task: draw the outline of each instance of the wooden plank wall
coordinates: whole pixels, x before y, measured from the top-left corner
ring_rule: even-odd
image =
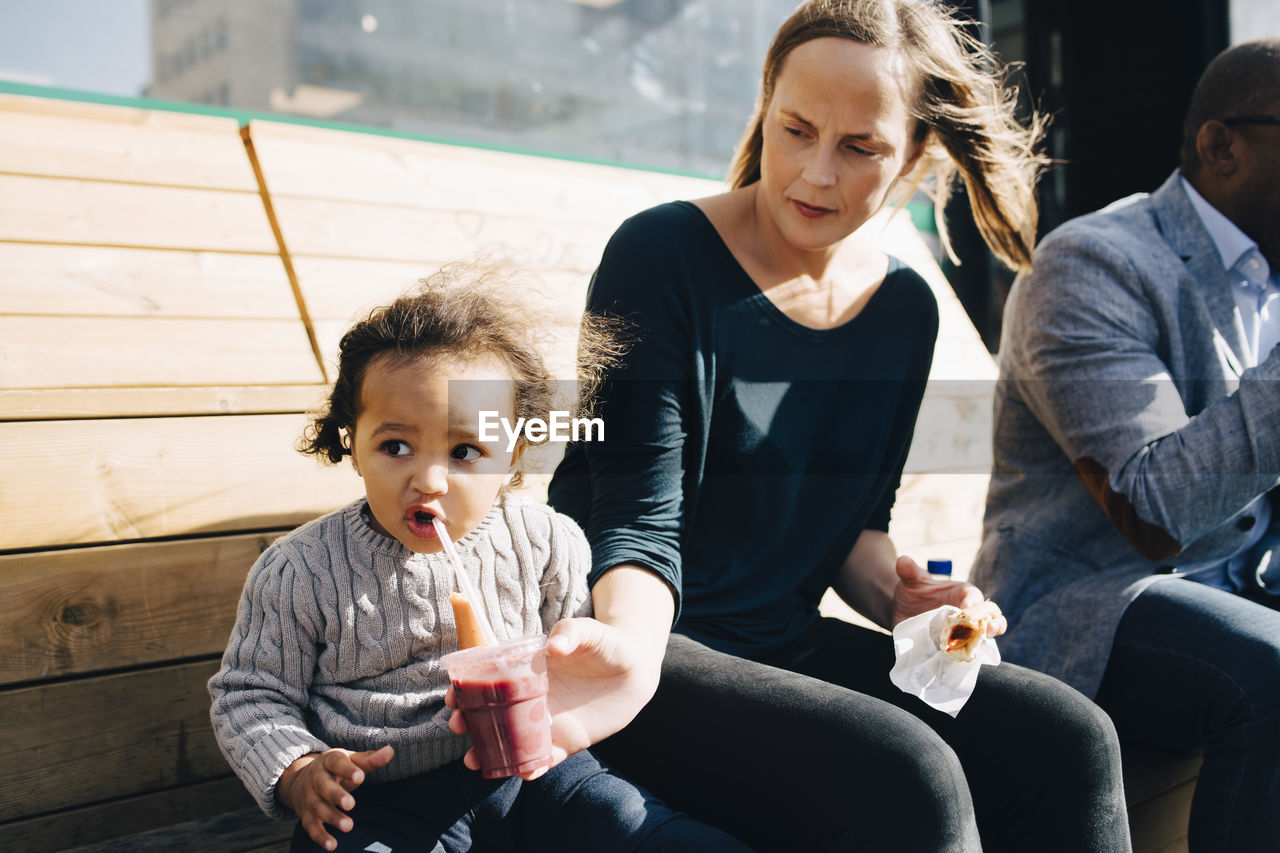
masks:
[[[358,481],[347,471],[326,471],[292,451],[307,407],[324,394],[324,378],[279,252],[237,124],[234,120],[0,95],[0,469],[0,844],[4,850],[54,850],[200,816],[249,803],[211,738],[205,682],[217,666],[247,567],[274,536],[359,494]]]
[[[551,359],[558,377],[571,378],[576,327],[591,274],[609,236],[626,217],[665,200],[705,196],[721,189],[717,181],[411,140],[254,120],[244,131],[267,191],[296,286],[309,311],[325,366],[332,372],[340,336],[353,319],[452,261],[485,261],[510,264],[526,275],[531,300],[547,308],[555,319]],[[528,493],[541,498],[561,447],[547,446],[529,454]]]
[[[0,95],[0,465],[0,763],[0,848],[56,850],[218,813],[248,803],[211,739],[204,683],[216,668],[247,567],[271,539],[361,493],[348,468],[324,468],[292,451],[308,410],[323,398],[341,332],[353,319],[451,261],[484,258],[515,263],[533,274],[538,293],[562,319],[567,352],[591,272],[609,235],[626,216],[661,201],[718,192],[714,181],[264,121],[240,128],[232,120]],[[904,214],[883,220],[885,246],[925,272],[942,305],[943,326],[932,381],[892,531],[903,550],[926,556],[949,552],[962,572],[977,542],[989,449],[990,357]],[[540,498],[556,458],[544,456],[527,489]],[[824,610],[857,619],[834,600]]]

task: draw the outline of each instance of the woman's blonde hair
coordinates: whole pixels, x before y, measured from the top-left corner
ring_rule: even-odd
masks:
[[[925,144],[924,153],[905,186],[912,192],[932,176],[928,189],[935,203],[935,215],[942,244],[953,258],[942,213],[957,175],[963,180],[978,228],[994,254],[1015,271],[1028,268],[1035,243],[1038,213],[1034,186],[1048,159],[1037,150],[1045,128],[1045,118],[1034,111],[1026,125],[1017,119],[1017,89],[1006,85],[1006,72],[985,46],[966,31],[964,22],[933,0],[807,0],[782,24],[766,56],[758,102],[731,169],[730,180],[735,189],[759,181],[763,122],[784,62],[793,49],[816,38],[836,37],[897,51],[917,75],[915,104],[909,105],[917,122],[916,141]]]

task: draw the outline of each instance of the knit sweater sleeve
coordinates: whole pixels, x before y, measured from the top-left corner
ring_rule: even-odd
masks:
[[[536,617],[539,626],[526,623],[526,629],[548,631],[560,619],[578,616],[591,616],[592,609],[587,579],[591,566],[591,551],[585,534],[574,520],[544,504],[534,502],[522,497],[509,497],[505,504],[507,523],[513,537],[523,543],[517,550],[524,591],[524,606],[529,620]]]
[[[592,615],[592,606],[587,579],[591,566],[591,552],[584,531],[566,515],[550,511],[549,556],[542,574],[542,601],[540,613],[545,630],[549,630],[554,623],[562,618]]]
[[[308,574],[290,561],[287,550],[275,544],[262,554],[250,571],[239,604],[236,622],[226,647],[219,672],[208,682],[212,700],[211,715],[215,736],[223,755],[265,813],[278,819],[289,814],[275,799],[275,786],[284,770],[295,760],[304,755],[325,750],[328,746],[309,731],[303,716],[315,662],[320,619]]]

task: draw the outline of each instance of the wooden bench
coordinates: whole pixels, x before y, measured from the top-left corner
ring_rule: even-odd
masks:
[[[624,215],[667,198],[700,193],[713,182],[367,135],[307,130],[265,121],[243,129],[236,120],[5,95],[0,98],[0,272],[5,300],[0,322],[0,458],[6,470],[0,504],[0,746],[0,849],[48,851],[98,844],[134,850],[144,837],[156,849],[249,849],[247,838],[278,849],[292,828],[259,815],[211,737],[205,683],[217,667],[248,566],[274,537],[361,494],[349,467],[325,468],[293,451],[308,409],[323,400],[339,333],[355,314],[403,289],[445,262],[483,252],[531,266],[564,301],[568,329],[604,240]]]
[[[205,681],[215,672],[247,568],[272,538],[361,494],[359,482],[346,467],[324,468],[292,451],[309,409],[323,399],[341,331],[355,317],[447,262],[483,254],[531,269],[563,318],[568,341],[603,242],[625,216],[661,201],[716,193],[719,182],[255,119],[242,128],[232,119],[0,95],[0,274],[5,300],[0,327],[0,447],[6,474],[0,497],[0,655],[0,847],[6,850],[285,850],[291,825],[262,817],[220,756],[209,725]],[[990,456],[991,359],[906,215],[885,223],[885,246],[923,271],[938,295],[943,318],[938,355],[891,531],[902,550],[924,556],[949,555],[963,570],[976,548]],[[556,459],[546,453],[527,489],[540,497]],[[859,619],[831,598],[823,611]]]
[[[217,667],[248,565],[273,537],[359,493],[358,479],[345,470],[323,470],[288,449],[304,423],[302,412],[324,394],[325,385],[235,120],[11,96],[0,98],[0,278],[4,283],[4,315],[0,317],[0,456],[5,472],[0,504],[0,763],[0,846],[7,850],[57,850],[252,805],[211,738],[205,683]]]

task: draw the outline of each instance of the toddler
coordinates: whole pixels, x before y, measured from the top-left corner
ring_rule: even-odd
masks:
[[[726,835],[673,811],[640,789],[602,768],[588,751],[577,752],[536,779],[485,779],[462,764],[469,739],[450,730],[445,697],[449,682],[440,657],[459,648],[449,597],[456,583],[432,520],[442,521],[500,639],[546,633],[558,619],[591,614],[586,578],[591,556],[584,535],[571,519],[510,492],[519,482],[528,438],[483,440],[479,412],[496,412],[510,424],[533,417],[548,419],[556,388],[536,343],[541,324],[470,268],[452,268],[354,325],[341,340],[338,375],[326,408],[308,427],[301,449],[334,464],[348,455],[366,490],[363,499],[292,531],[263,552],[249,573],[221,669],[210,681],[213,729],[225,757],[267,815],[298,815],[291,850],[414,851],[508,850],[589,851],[746,849]],[[608,337],[584,322],[579,363],[599,365],[608,351]]]

